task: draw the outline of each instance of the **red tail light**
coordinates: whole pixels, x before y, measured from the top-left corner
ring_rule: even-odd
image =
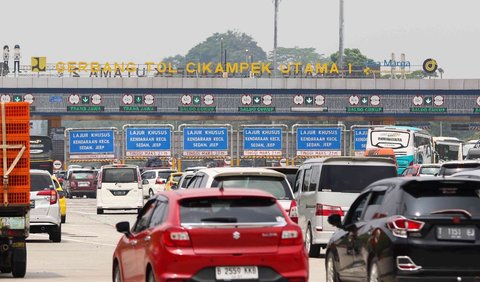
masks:
[[[164,234],[163,239],[164,244],[169,247],[190,247],[191,243],[190,238],[188,233],[184,228],[178,227],[174,227],[167,229]]]
[[[316,216],[329,216],[333,214],[339,214],[340,216],[344,216],[344,213],[341,207],[337,206],[326,205],[322,204],[317,204],[316,207]]]
[[[288,246],[295,245],[302,245],[303,241],[302,234],[300,229],[296,228],[289,227],[287,226],[282,230],[281,237],[280,245],[290,245]]]
[[[43,190],[38,192],[37,191],[37,196],[49,196],[50,198],[49,200],[51,205],[56,203],[57,201],[58,196],[57,195],[57,191],[55,190]]]
[[[155,184],[165,184],[166,183],[165,179],[159,178],[157,178]]]
[[[406,238],[408,237],[408,233],[406,232],[416,232],[420,231],[423,227],[425,223],[420,221],[411,220],[401,216],[397,216],[392,218],[387,222],[387,227],[391,230],[394,236],[402,238]]]
[[[291,203],[289,211],[289,217],[296,223],[298,223],[298,209],[297,204],[295,200],[292,200]]]

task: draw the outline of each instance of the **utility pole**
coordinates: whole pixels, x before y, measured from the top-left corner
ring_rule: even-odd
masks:
[[[344,0],[339,0],[339,51],[338,62],[337,62],[339,70],[343,70],[343,66],[344,46]]]
[[[278,12],[278,8],[280,0],[273,0],[274,2],[274,41],[273,60],[273,77],[276,77],[277,63],[277,24]]]

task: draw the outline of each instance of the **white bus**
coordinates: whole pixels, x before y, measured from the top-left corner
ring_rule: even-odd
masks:
[[[408,167],[415,164],[427,164],[433,162],[433,152],[432,136],[426,131],[419,128],[403,126],[381,126],[368,129],[367,144],[366,149],[377,148],[392,148],[394,151],[397,159],[398,169],[397,169],[399,176]]]
[[[434,152],[434,163],[442,163],[448,161],[458,161],[463,160],[463,142],[459,139],[455,137],[446,137],[440,136],[442,137],[433,137]]]

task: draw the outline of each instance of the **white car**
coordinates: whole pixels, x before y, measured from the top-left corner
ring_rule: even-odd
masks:
[[[55,242],[61,242],[61,217],[58,193],[53,182],[51,174],[45,170],[40,170],[32,169],[30,172],[30,183],[31,187],[30,194],[30,204],[31,208],[30,213],[30,233],[49,233],[49,239]]]
[[[159,191],[165,191],[165,185],[167,181],[170,174],[177,171],[170,169],[152,169],[150,170],[145,170],[141,175],[142,182],[143,188],[143,195],[145,198],[149,198]]]

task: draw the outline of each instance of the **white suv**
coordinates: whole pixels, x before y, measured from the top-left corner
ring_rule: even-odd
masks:
[[[116,164],[114,165],[105,165],[101,167],[98,175],[97,186],[97,214],[103,214],[104,210],[125,210],[134,209],[138,211],[143,207],[143,198],[142,185],[139,168],[135,165]]]
[[[30,233],[48,233],[50,239],[54,242],[61,242],[61,217],[60,208],[58,200],[58,195],[50,173],[45,170],[40,170],[32,169],[30,172],[30,181],[31,185],[30,196],[31,201],[30,220]]]
[[[150,169],[144,171],[141,176],[143,188],[143,197],[147,198],[152,196],[159,191],[165,191],[165,185],[171,173],[178,171],[169,169]]]

